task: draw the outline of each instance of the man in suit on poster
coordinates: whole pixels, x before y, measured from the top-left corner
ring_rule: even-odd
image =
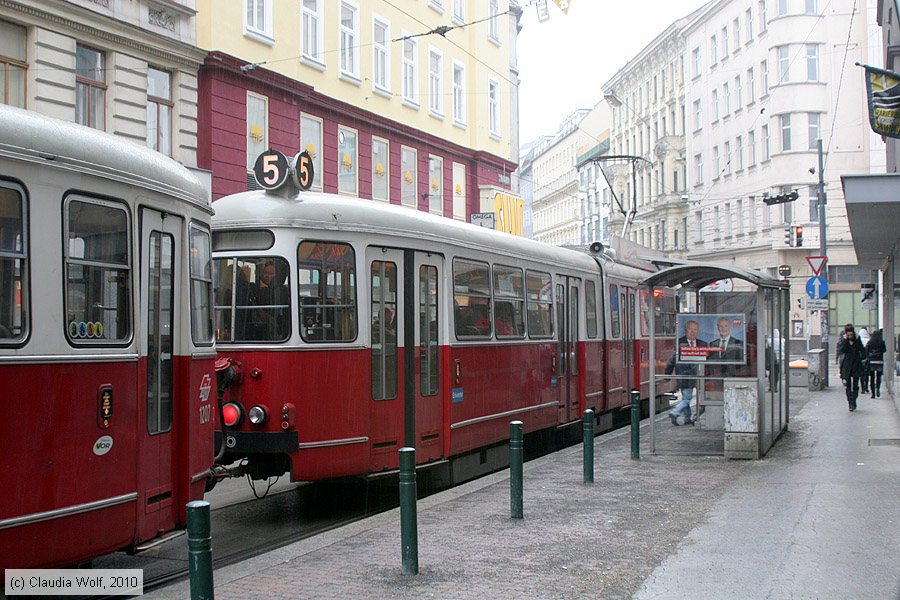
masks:
[[[695,364],[676,363],[676,356],[674,352],[667,364],[665,374],[678,374],[677,385],[680,392],[680,400],[669,416],[673,425],[678,425],[677,418],[680,414],[684,416],[685,424],[693,424],[690,405],[693,398],[694,389],[698,384],[697,380],[687,376],[698,376],[698,369]],[[692,355],[690,348],[705,348],[709,345],[704,341],[697,338],[700,327],[698,321],[690,320],[685,323],[685,335],[679,338],[677,351],[683,361],[689,361],[694,360],[700,362],[705,361],[706,355]]]
[[[743,362],[743,340],[731,336],[731,323],[729,318],[723,316],[718,319],[716,326],[719,334],[718,338],[709,343],[710,350],[710,359],[721,361],[739,361]]]

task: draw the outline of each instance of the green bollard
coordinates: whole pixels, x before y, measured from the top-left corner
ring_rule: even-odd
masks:
[[[187,504],[187,518],[189,561],[190,591],[192,600],[214,600],[210,521],[210,504],[206,501],[192,501]]]
[[[415,448],[405,447],[399,450],[400,469],[399,484],[401,524],[402,570],[405,575],[418,575],[417,517],[416,511],[417,493],[417,486],[415,466]]]
[[[640,459],[640,432],[639,434],[641,403],[640,392],[634,389],[631,393],[631,458],[636,460]]]
[[[510,447],[509,451],[510,473],[510,496],[511,518],[518,519],[523,519],[523,423],[520,421],[512,421],[510,424]]]
[[[584,483],[592,483],[594,480],[594,413],[592,409],[587,409],[584,414],[583,419],[583,471]]]

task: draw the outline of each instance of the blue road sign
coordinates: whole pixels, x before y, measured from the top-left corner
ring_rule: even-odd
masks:
[[[825,298],[828,294],[829,289],[827,281],[822,277],[817,275],[809,278],[806,285],[806,291],[808,296],[812,299],[816,300]]]

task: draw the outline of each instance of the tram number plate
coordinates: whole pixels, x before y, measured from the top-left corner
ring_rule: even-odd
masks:
[[[206,404],[199,407],[200,413],[200,424],[205,424],[210,422],[211,412],[211,404]]]

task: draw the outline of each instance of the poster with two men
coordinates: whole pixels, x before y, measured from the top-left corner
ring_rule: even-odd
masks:
[[[746,320],[744,314],[677,314],[677,329],[679,336],[677,343],[678,351],[676,362],[698,364],[746,364]]]

